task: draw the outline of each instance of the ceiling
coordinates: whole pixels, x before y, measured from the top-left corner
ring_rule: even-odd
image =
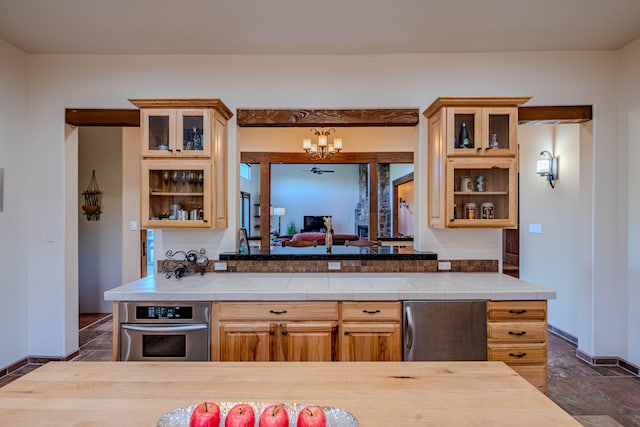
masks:
[[[640,0],[267,0],[0,0],[0,38],[28,53],[103,54],[349,54],[491,52],[555,50],[608,50],[620,48],[640,37]]]

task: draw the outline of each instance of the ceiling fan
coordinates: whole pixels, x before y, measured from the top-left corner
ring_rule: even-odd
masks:
[[[332,170],[326,170],[318,168],[317,166],[313,166],[309,171],[315,174],[320,174],[318,175],[325,173],[333,173],[336,171]]]

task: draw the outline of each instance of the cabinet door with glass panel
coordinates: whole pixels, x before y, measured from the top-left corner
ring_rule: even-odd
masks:
[[[159,160],[142,160],[141,220],[143,228],[211,228],[211,160],[184,160],[179,162],[168,160]]]
[[[459,107],[448,107],[446,112],[447,128],[447,156],[515,156],[517,152],[517,107],[486,107],[481,108]]]
[[[517,164],[515,158],[476,159],[472,158],[456,158],[447,160],[445,213],[446,227],[487,227],[508,228],[517,226]]]
[[[211,157],[211,146],[210,139],[211,109],[145,109],[141,109],[142,145],[142,157]]]

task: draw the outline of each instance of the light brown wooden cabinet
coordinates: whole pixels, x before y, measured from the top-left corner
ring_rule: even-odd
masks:
[[[227,166],[227,122],[233,115],[219,99],[130,99],[132,103],[141,109],[141,146],[142,166],[141,189],[141,223],[143,228],[226,228],[228,223]],[[177,214],[175,210],[182,210],[183,214]]]
[[[401,325],[402,313],[402,307],[401,302],[342,302],[342,320],[340,326],[340,361],[402,361],[402,329]]]
[[[157,159],[152,160],[143,159],[141,163],[141,222],[143,228],[211,228],[212,217],[211,196],[211,161],[204,159],[185,159],[181,160]],[[177,208],[172,212],[173,206],[179,206],[184,212],[183,219]]]
[[[502,361],[506,363],[527,380],[546,394],[547,385],[547,301],[487,301],[487,352],[488,360]]]
[[[220,361],[402,361],[401,302],[221,302],[213,303],[211,351],[212,360]]]
[[[328,361],[337,360],[336,339],[339,315],[337,302],[257,302],[253,303],[227,302],[213,303],[212,339],[211,348],[212,360],[227,361]]]
[[[428,121],[428,163],[429,169],[428,192],[428,226],[436,228],[473,227],[511,228],[517,226],[517,108],[530,98],[487,97],[483,98],[438,98],[423,112]],[[460,137],[463,126],[468,134],[468,138],[464,143]],[[483,185],[478,186],[478,177],[484,177]],[[483,218],[483,203],[487,207]]]

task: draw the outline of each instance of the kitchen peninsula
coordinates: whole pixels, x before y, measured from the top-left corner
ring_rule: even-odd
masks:
[[[546,391],[546,300],[555,298],[554,291],[498,273],[451,273],[263,273],[205,274],[176,279],[159,275],[144,278],[105,292],[105,300],[114,301],[114,360],[121,360],[120,335],[125,304],[136,306],[145,314],[151,308],[179,306],[191,302],[205,303],[210,309],[210,360],[233,361],[267,360],[382,361],[402,361],[403,301],[417,300],[430,302],[470,300],[486,302],[486,314],[481,321],[486,322],[487,338],[487,359],[505,361],[542,391]]]

